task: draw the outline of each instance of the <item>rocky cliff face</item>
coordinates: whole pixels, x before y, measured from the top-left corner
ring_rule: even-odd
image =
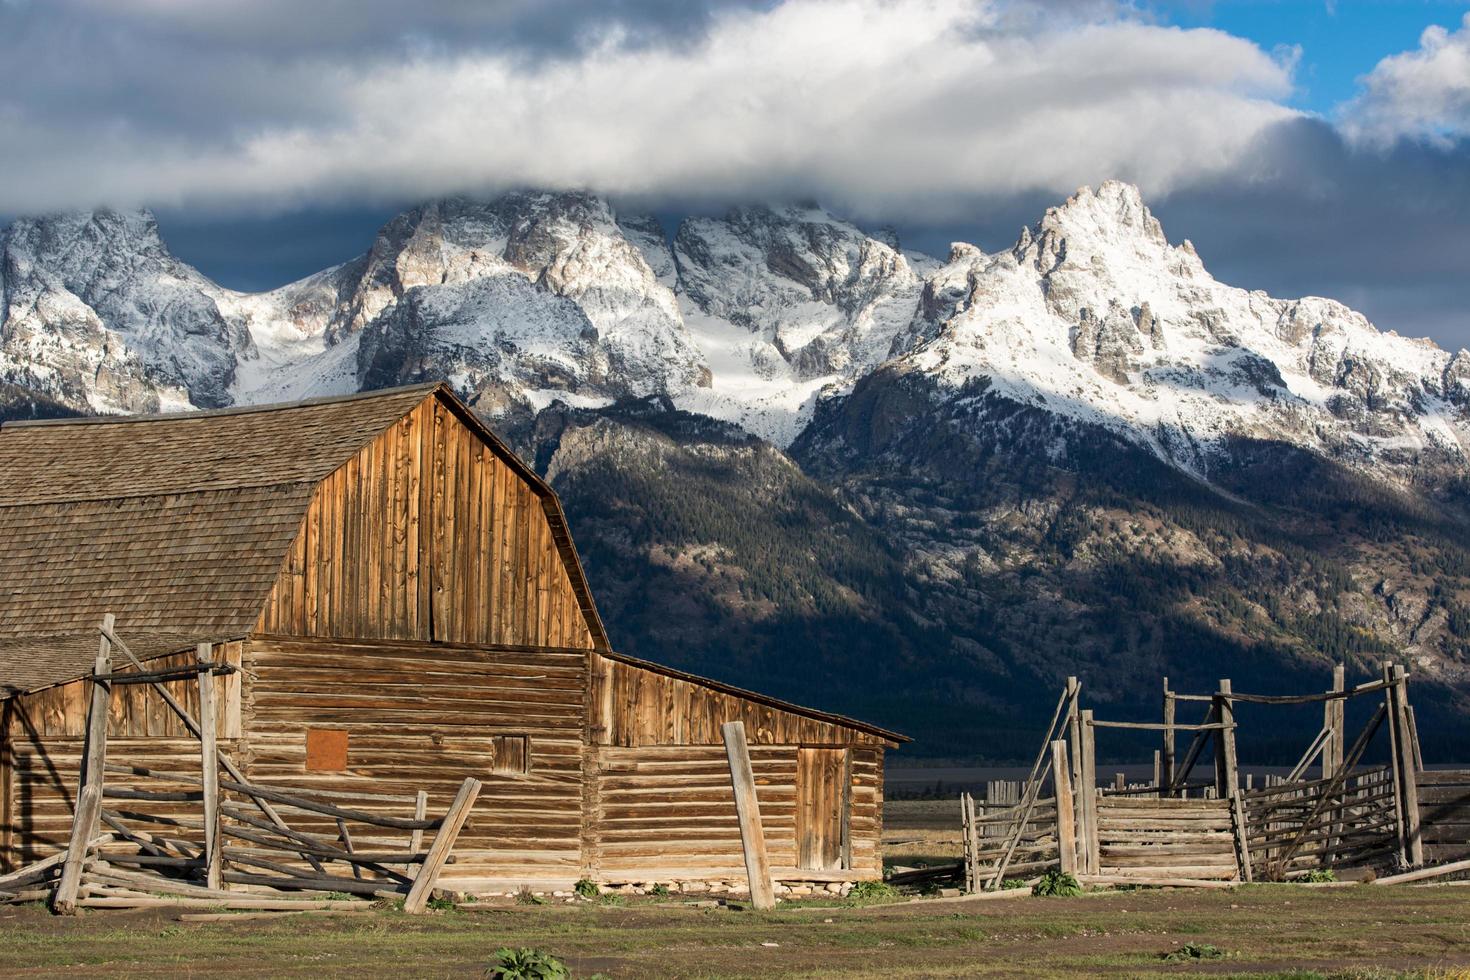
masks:
[[[34,388],[58,400],[90,411],[153,410],[168,407],[218,407],[229,403],[236,358],[250,352],[250,334],[221,314],[217,287],[166,250],[150,213],[103,211],[15,221],[0,238],[0,276],[4,297],[4,319],[0,329],[0,369],[8,381]]]
[[[446,200],[410,210],[386,224],[365,255],[267,294],[223,290],[167,252],[150,215],[106,212],[17,221],[0,238],[0,412],[10,417],[159,409],[288,399],[445,378],[538,464],[564,496],[610,628],[623,649],[913,730],[929,755],[1015,756],[1060,678],[1076,673],[1119,711],[1152,711],[1158,673],[1203,690],[1224,674],[1261,688],[1317,684],[1334,657],[1369,673],[1383,657],[1405,658],[1431,685],[1419,703],[1428,718],[1459,713],[1470,678],[1470,529],[1465,441],[1470,410],[1470,355],[1384,332],[1330,299],[1281,300],[1214,281],[1189,242],[1172,245],[1133,187],[1111,182],[1055,206],[998,254],[960,243],[940,262],[811,207],[750,207],[666,227],[590,194],[521,192],[490,201]]]

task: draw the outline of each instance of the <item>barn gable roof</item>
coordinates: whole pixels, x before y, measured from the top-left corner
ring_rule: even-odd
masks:
[[[96,626],[104,612],[114,612],[122,629],[153,655],[245,635],[256,621],[319,483],[428,397],[439,397],[541,496],[560,549],[599,647],[607,644],[554,493],[441,384],[431,384],[292,404],[165,415],[0,424],[0,693],[31,690],[85,676],[96,654]]]

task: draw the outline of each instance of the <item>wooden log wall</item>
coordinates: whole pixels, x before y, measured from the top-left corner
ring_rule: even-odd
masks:
[[[79,778],[90,684],[81,680],[5,701],[4,751],[0,755],[0,860],[8,867],[44,857],[64,848],[69,838]],[[110,761],[198,774],[201,765],[199,744],[149,685],[115,685],[108,724]],[[233,751],[242,733],[242,674],[215,676],[216,732],[221,745]],[[198,716],[198,683],[193,679],[167,682],[167,690],[194,715]],[[196,662],[194,651],[148,661],[149,670],[186,666]],[[217,645],[215,659],[240,666],[243,661],[241,643]],[[123,779],[115,784],[125,788],[133,783]],[[121,806],[121,801],[107,801],[107,807]],[[192,804],[179,804],[184,811]]]
[[[1419,801],[1427,861],[1437,863],[1470,859],[1470,770],[1430,770],[1417,773]]]
[[[743,880],[745,872],[728,763],[722,746],[646,746],[598,749],[597,793],[600,805],[593,833],[591,875],[605,881],[661,882],[726,878]],[[793,746],[751,745],[750,752],[762,822],[774,876],[786,880],[844,880],[880,877],[882,751],[859,747],[851,749],[851,786],[850,838],[852,869],[801,869],[798,833],[800,794],[798,774],[801,749]]]
[[[1238,873],[1229,800],[1132,798],[1123,796],[1097,797],[1099,874],[1145,878],[1232,879]]]
[[[445,869],[445,884],[456,888],[555,883],[559,888],[581,876],[582,751],[587,654],[577,650],[515,649],[498,650],[316,641],[256,640],[246,650],[245,663],[253,678],[246,689],[247,776],[260,784],[397,796],[427,789],[430,813],[446,809],[466,775],[483,780],[484,786],[456,848],[456,862]],[[306,738],[310,729],[347,732],[348,746],[345,772],[306,770]],[[526,736],[529,772],[501,771],[496,738],[503,736]],[[402,815],[401,804],[383,804],[383,812]]]
[[[874,735],[784,710],[780,707],[604,656],[594,654],[591,679],[592,733],[598,744],[628,747],[659,745],[722,745],[720,726],[726,722],[743,721],[749,744],[823,746],[853,745],[884,746],[886,742]]]
[[[567,570],[572,546],[564,527],[551,519],[555,508],[438,399],[430,398],[361,451],[319,485],[255,631],[275,635],[428,640],[479,645],[519,645],[591,648],[590,598],[579,595]]]

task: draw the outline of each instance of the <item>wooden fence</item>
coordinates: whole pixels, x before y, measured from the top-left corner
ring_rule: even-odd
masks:
[[[1229,801],[1205,799],[1169,799],[1104,796],[1097,800],[1097,876],[1108,878],[1228,880],[1238,876],[1235,829]]]
[[[1417,779],[1420,816],[1423,826],[1422,830],[1427,859],[1434,862],[1451,862],[1470,858],[1470,770],[1435,770],[1420,772]]]
[[[1348,864],[1361,864],[1388,857],[1399,847],[1397,805],[1391,769],[1386,766],[1351,774],[1344,779],[1293,780],[1242,794],[1250,860],[1257,878],[1284,878],[1312,868]]]

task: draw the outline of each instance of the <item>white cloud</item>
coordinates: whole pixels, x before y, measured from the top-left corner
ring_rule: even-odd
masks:
[[[176,50],[127,50],[126,94],[119,95],[116,64],[92,70],[82,59],[68,62],[68,96],[36,104],[0,95],[0,212],[105,203],[280,205],[338,199],[419,197],[521,184],[588,186],[616,194],[665,198],[798,192],[853,205],[872,216],[934,214],[981,195],[1031,190],[1062,192],[1112,175],[1133,180],[1155,195],[1238,169],[1262,130],[1295,114],[1278,103],[1291,89],[1291,60],[1219,31],[1166,28],[1120,16],[1016,17],[1015,6],[948,0],[788,0],[768,10],[716,12],[699,40],[676,44],[629,44],[615,35],[566,56],[530,60],[510,50],[416,43],[359,50],[294,49],[286,54],[190,51],[187,33]],[[109,84],[88,84],[87,71],[110,71]]]
[[[1452,32],[1440,26],[1431,26],[1421,34],[1419,48],[1384,58],[1362,80],[1363,93],[1343,108],[1342,129],[1356,141],[1382,145],[1407,137],[1446,147],[1470,133],[1470,14],[1466,14],[1459,29]]]

